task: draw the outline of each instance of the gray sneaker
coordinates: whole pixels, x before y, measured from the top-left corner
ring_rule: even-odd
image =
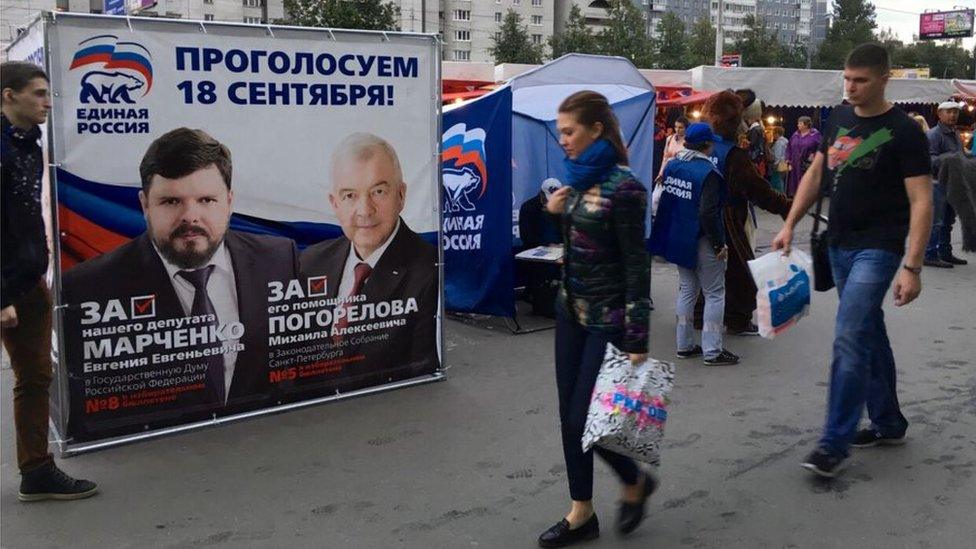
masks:
[[[714,357],[704,359],[704,364],[708,366],[715,366],[734,365],[739,363],[740,357],[724,349],[723,349],[720,354]]]
[[[51,499],[58,500],[73,500],[91,497],[97,492],[97,485],[87,480],[74,479],[59,469],[54,463],[51,462],[37,469],[23,473],[18,497],[20,501],[27,502]]]
[[[883,445],[891,446],[904,444],[906,440],[905,436],[897,437],[886,437],[877,429],[870,428],[860,430],[856,433],[850,445],[856,448],[865,448]]]

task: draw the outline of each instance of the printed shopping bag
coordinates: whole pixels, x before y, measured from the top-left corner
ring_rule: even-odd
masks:
[[[799,319],[808,314],[811,299],[812,259],[803,251],[793,247],[789,255],[783,255],[780,251],[771,252],[748,263],[757,287],[757,322],[761,336],[770,339],[784,332],[796,324]]]
[[[628,355],[608,343],[603,363],[595,384],[582,440],[583,450],[587,451],[597,445],[648,464],[659,465],[660,461],[659,449],[664,433],[664,428],[668,415],[669,398],[674,384],[674,364],[650,359],[638,365],[632,364]]]

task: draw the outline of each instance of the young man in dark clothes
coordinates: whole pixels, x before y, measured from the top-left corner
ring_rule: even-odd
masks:
[[[2,311],[2,340],[9,356],[15,377],[14,396],[14,419],[17,438],[18,465],[22,476],[19,499],[25,501],[48,499],[81,499],[95,494],[97,487],[91,481],[73,479],[58,469],[48,451],[49,387],[52,377],[51,347],[51,297],[44,277],[48,264],[48,251],[41,205],[41,183],[44,166],[42,152],[38,142],[41,136],[39,125],[44,123],[51,105],[47,75],[38,67],[24,62],[7,62],[0,65],[0,87],[2,91],[2,203]]]
[[[864,44],[854,49],[847,58],[844,71],[845,87],[850,104],[835,108],[813,164],[803,178],[786,223],[773,242],[773,250],[789,250],[795,227],[828,184],[831,190],[828,234],[831,269],[839,296],[826,424],[817,449],[800,465],[822,477],[833,478],[851,448],[903,443],[908,422],[901,413],[897,397],[895,362],[885,328],[882,305],[892,279],[895,306],[907,305],[919,295],[921,266],[932,223],[932,189],[927,141],[919,126],[900,109],[885,99],[885,88],[890,74],[887,50],[876,44]],[[865,405],[872,424],[868,428],[857,430]]]

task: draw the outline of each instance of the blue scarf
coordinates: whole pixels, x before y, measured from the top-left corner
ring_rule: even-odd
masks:
[[[575,160],[568,157],[564,158],[564,164],[568,178],[567,184],[579,192],[584,192],[604,180],[608,173],[618,163],[618,153],[608,139],[599,139],[588,147]]]

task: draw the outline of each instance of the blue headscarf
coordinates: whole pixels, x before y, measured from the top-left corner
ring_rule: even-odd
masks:
[[[565,158],[564,163],[568,177],[567,184],[577,191],[582,192],[601,182],[618,162],[618,153],[610,141],[606,139],[598,139],[589,146],[575,159]]]

